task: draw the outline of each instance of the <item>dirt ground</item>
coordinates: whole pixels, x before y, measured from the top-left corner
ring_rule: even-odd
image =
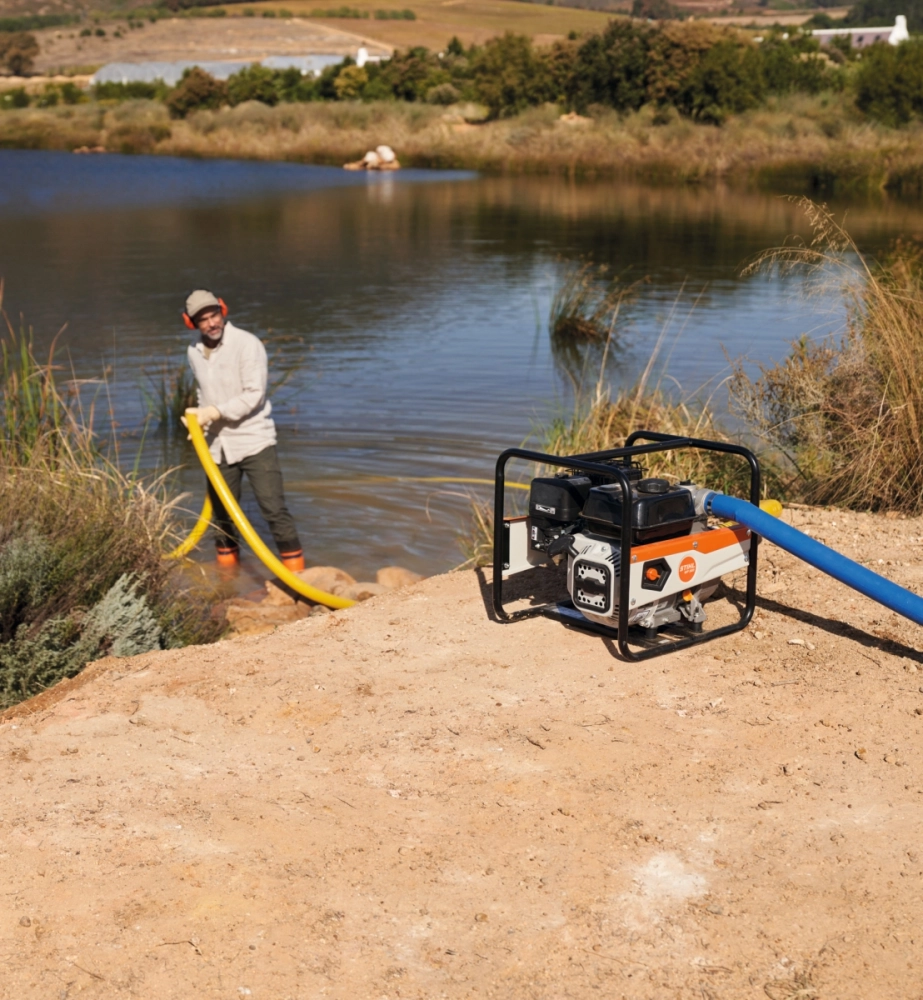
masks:
[[[743,633],[641,665],[622,662],[603,641],[540,618],[506,626],[490,621],[484,576],[471,572],[433,578],[342,612],[312,616],[267,635],[95,664],[79,677],[0,718],[0,998],[129,997],[378,998],[675,998],[679,1000],[915,1000],[922,996],[923,768],[923,632],[768,545],[762,545],[758,620]],[[923,521],[798,509],[785,517],[902,583],[923,586]]]
[[[332,54],[355,57],[359,45],[365,45],[371,55],[388,57],[391,47],[354,32],[303,19],[226,17],[207,18],[163,19],[139,29],[128,29],[124,22],[103,24],[106,36],[79,37],[79,30],[72,27],[48,29],[35,33],[40,45],[40,53],[35,62],[35,71],[43,74],[66,68],[101,65],[112,62],[176,61],[183,60],[257,60],[274,55]],[[361,28],[362,21],[343,21],[343,28]],[[113,32],[118,26],[124,37],[115,38]]]

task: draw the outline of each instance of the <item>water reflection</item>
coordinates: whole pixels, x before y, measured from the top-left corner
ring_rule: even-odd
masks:
[[[213,287],[230,303],[234,322],[266,339],[276,371],[292,366],[293,377],[274,399],[286,476],[294,488],[293,506],[314,558],[363,573],[392,561],[429,573],[456,562],[454,535],[466,511],[463,499],[417,484],[355,481],[356,475],[489,475],[496,452],[518,442],[569,400],[573,381],[597,362],[586,350],[556,369],[546,325],[551,296],[564,265],[581,259],[609,265],[613,274],[649,279],[627,310],[610,372],[614,382],[634,382],[666,322],[670,372],[689,390],[720,373],[726,351],[768,360],[802,332],[825,333],[843,322],[837,298],[802,302],[798,285],[763,276],[740,278],[742,262],[805,229],[799,207],[784,198],[720,190],[653,190],[617,182],[578,184],[556,179],[492,178],[405,172],[371,184],[325,168],[0,152],[6,199],[0,203],[0,272],[6,280],[6,308],[27,315],[41,340],[68,323],[64,340],[78,377],[109,371],[108,395],[128,436],[122,453],[141,447],[142,465],[183,465],[176,486],[201,498],[202,478],[184,441],[143,433],[145,371],[182,356],[188,336],[178,317],[184,295],[193,286]],[[896,236],[923,231],[920,208],[885,202],[848,205],[848,227],[863,248],[877,253]]]

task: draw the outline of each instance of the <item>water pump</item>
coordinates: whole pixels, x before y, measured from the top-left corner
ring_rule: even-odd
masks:
[[[747,626],[755,610],[758,543],[761,535],[843,583],[917,623],[923,625],[923,599],[805,535],[771,515],[782,511],[774,501],[761,509],[759,464],[752,452],[741,446],[639,430],[629,437],[624,448],[575,456],[554,456],[512,448],[498,458],[495,481],[493,606],[498,619],[507,622],[540,614],[613,640],[624,657],[637,661],[729,634]],[[676,482],[645,476],[641,461],[656,452],[691,449],[737,455],[749,466],[749,502],[688,481]],[[723,576],[745,568],[747,574],[744,600],[737,622],[705,631],[706,601],[714,595]],[[506,464],[517,457],[558,472],[530,480],[528,513],[514,518],[504,514]],[[519,576],[517,597],[528,605],[509,612],[503,583]],[[566,566],[566,594],[549,602],[540,598]]]

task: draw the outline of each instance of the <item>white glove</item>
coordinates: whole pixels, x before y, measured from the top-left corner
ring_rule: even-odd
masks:
[[[200,426],[204,431],[212,423],[222,418],[217,407],[210,405],[192,409]],[[180,418],[183,425],[188,428],[188,422],[185,416]]]

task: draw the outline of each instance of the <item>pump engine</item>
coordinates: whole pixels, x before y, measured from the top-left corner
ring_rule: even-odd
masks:
[[[744,567],[749,563],[750,530],[735,524],[710,524],[703,505],[709,492],[688,481],[675,485],[662,478],[644,478],[642,468],[634,463],[621,466],[630,483],[630,548],[629,623],[650,631],[675,622],[699,631],[705,619],[704,601],[713,594],[722,575]],[[611,625],[618,622],[624,517],[622,485],[617,482],[601,482],[599,476],[576,474],[566,471],[556,476],[535,478],[530,484],[529,515],[518,531],[527,535],[527,561],[531,566],[537,555],[557,563],[566,558],[567,588],[574,608],[590,621]]]

